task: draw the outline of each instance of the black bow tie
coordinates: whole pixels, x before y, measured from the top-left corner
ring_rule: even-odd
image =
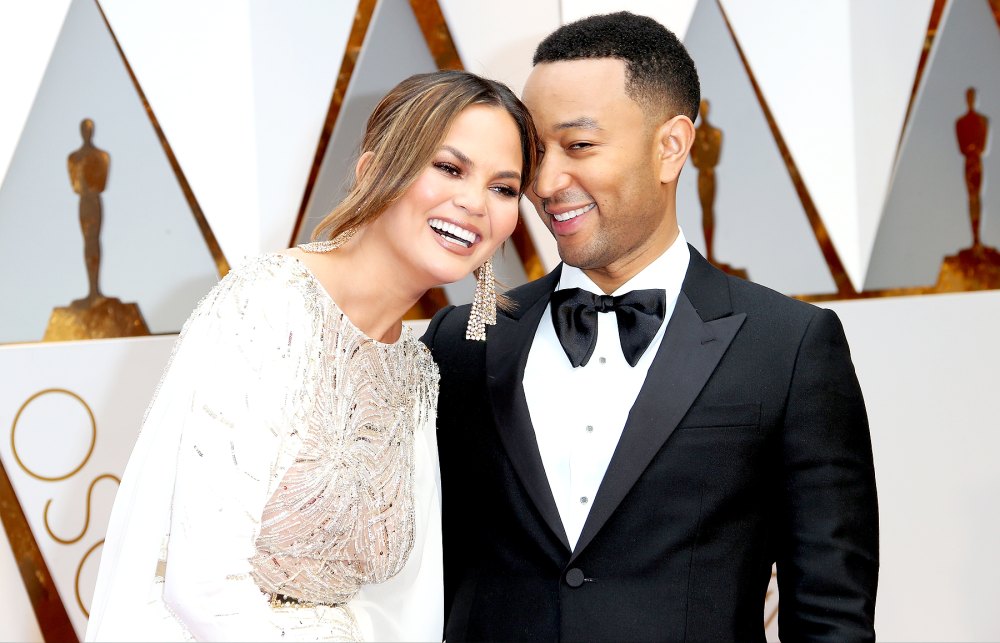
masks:
[[[665,314],[665,292],[661,289],[635,290],[619,296],[599,295],[577,288],[554,291],[551,296],[551,312],[556,333],[571,363],[575,367],[587,364],[595,348],[597,339],[597,313],[612,312],[616,314],[622,351],[629,364],[634,367],[649,345],[663,321]]]

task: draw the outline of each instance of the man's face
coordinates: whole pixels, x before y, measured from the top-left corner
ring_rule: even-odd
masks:
[[[602,58],[536,64],[526,83],[522,99],[530,110],[538,130],[543,153],[537,177],[526,193],[556,240],[560,256],[566,263],[591,272],[636,272],[662,253],[676,237],[676,224],[660,172],[661,145],[658,140],[657,123],[648,122],[640,105],[625,94],[625,62],[616,59]]]

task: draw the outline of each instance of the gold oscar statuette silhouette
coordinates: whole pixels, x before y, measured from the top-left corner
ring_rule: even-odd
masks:
[[[716,259],[714,254],[713,245],[715,228],[714,213],[714,204],[716,188],[716,180],[715,169],[720,160],[723,137],[723,132],[709,123],[708,118],[710,105],[708,99],[702,99],[700,106],[700,123],[696,129],[696,137],[691,150],[691,159],[698,171],[698,191],[702,212],[702,221],[707,259],[719,268],[728,273],[746,279],[747,275],[746,270],[733,267]]]
[[[123,303],[119,299],[102,295],[99,285],[101,254],[100,236],[103,218],[101,194],[106,188],[110,165],[110,155],[93,144],[94,122],[86,117],[80,124],[83,145],[68,156],[68,170],[72,188],[79,196],[79,220],[84,242],[84,257],[89,286],[88,295],[71,303],[66,307],[58,307],[53,310],[43,338],[44,341],[105,338],[148,335],[149,331],[137,305],[133,303]]]
[[[1000,288],[1000,253],[996,249],[982,244],[980,234],[983,167],[982,159],[986,151],[989,127],[989,119],[975,110],[976,90],[971,87],[966,90],[967,111],[954,123],[959,150],[964,157],[964,175],[968,198],[968,207],[972,230],[972,246],[944,259],[936,288],[937,291],[956,291],[990,289]]]

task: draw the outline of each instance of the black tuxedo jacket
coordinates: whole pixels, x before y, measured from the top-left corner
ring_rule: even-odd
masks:
[[[878,566],[878,514],[870,438],[864,404],[841,325],[836,314],[721,273],[692,248],[690,264],[666,333],[627,421],[575,549],[571,551],[544,471],[522,386],[526,356],[561,269],[508,293],[517,306],[513,313],[500,312],[484,343],[464,340],[469,306],[441,310],[423,337],[441,368],[438,428],[443,490],[446,620],[446,640],[764,641],[763,604],[773,562],[777,560],[780,594],[779,635],[784,643],[801,640],[872,641]],[[548,393],[574,405],[574,392],[553,381]]]

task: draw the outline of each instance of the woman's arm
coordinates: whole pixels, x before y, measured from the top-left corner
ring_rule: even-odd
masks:
[[[269,271],[292,260],[270,258],[222,286],[211,304],[198,308],[180,350],[198,357],[187,362],[195,367],[167,376],[188,378],[190,391],[163,402],[173,407],[159,421],[181,423],[165,574],[164,601],[193,636],[200,640],[281,640],[290,624],[297,630],[295,636],[321,640],[360,638],[351,615],[346,609],[317,609],[311,622],[300,623],[284,609],[275,609],[249,574],[263,508],[298,447],[297,436],[305,429],[303,418],[311,402],[309,381],[313,378],[321,319],[312,303],[287,279],[287,270]]]

